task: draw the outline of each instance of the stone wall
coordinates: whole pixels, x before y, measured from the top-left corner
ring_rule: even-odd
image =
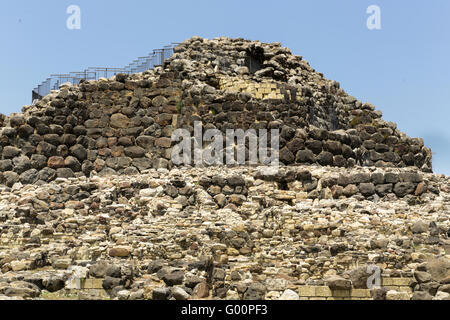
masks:
[[[353,288],[347,289],[332,289],[328,286],[315,286],[309,285],[301,286],[295,291],[291,289],[276,291],[271,291],[265,298],[269,300],[277,300],[281,298],[288,300],[294,298],[300,300],[386,300],[410,300],[412,296],[412,290],[409,284],[415,280],[408,278],[388,278],[384,277],[382,280],[382,287],[374,290],[366,289],[357,289]],[[104,299],[108,299],[109,295],[104,288],[107,287],[110,280],[103,278],[80,278],[78,279],[71,279],[69,284],[66,285],[65,294],[76,298],[86,296],[91,298]],[[129,296],[125,297],[119,297],[119,299],[128,300]]]
[[[328,286],[303,286],[298,289],[299,300],[385,300],[410,300],[412,296],[412,290],[410,286],[414,279],[409,278],[391,278],[383,277],[381,280],[381,288],[375,290],[365,289],[357,289],[353,288],[347,289],[332,289]]]
[[[229,299],[354,298],[368,298],[366,287],[368,264],[380,267],[384,290],[374,292],[373,298],[410,299],[412,289],[415,298],[442,298],[448,290],[450,220],[448,219],[450,183],[447,177],[423,173],[422,178],[430,191],[417,196],[411,194],[402,198],[390,193],[383,197],[357,195],[335,198],[326,183],[333,177],[375,174],[370,168],[351,169],[316,166],[282,167],[278,176],[271,178],[259,175],[259,169],[244,167],[232,168],[220,167],[198,168],[151,169],[139,175],[122,175],[69,178],[60,178],[48,183],[28,185],[0,186],[0,296],[31,298],[72,297],[91,299],[106,296],[115,299],[204,299]],[[307,192],[288,188],[303,188],[302,180],[309,174],[317,180],[318,195],[311,198]],[[390,169],[397,176],[408,173],[407,169]]]
[[[431,151],[424,146],[422,139],[411,139],[398,130],[395,124],[381,119],[381,113],[370,104],[360,102],[346,94],[336,82],[326,80],[299,57],[294,56],[277,44],[263,44],[241,40],[223,39],[211,41],[193,38],[178,46],[173,57],[167,61],[165,67],[130,76],[118,75],[110,79],[83,82],[78,86],[63,85],[33,106],[24,106],[23,112],[0,118],[0,181],[10,186],[19,181],[25,184],[50,181],[56,178],[95,174],[136,174],[150,168],[171,168],[170,156],[173,145],[170,136],[177,127],[191,130],[195,121],[201,121],[205,127],[218,129],[223,132],[227,129],[279,129],[281,133],[280,144],[280,160],[284,165],[314,163],[324,166],[353,167],[358,166],[395,167],[414,167],[426,172],[431,172]],[[245,56],[263,53],[265,69],[249,74],[245,69]]]
[[[143,73],[83,82],[79,86],[63,85],[32,106],[24,106],[23,112],[0,117],[0,296],[29,299],[78,297],[82,299],[245,299],[450,299],[449,285],[450,183],[448,177],[431,174],[431,152],[420,139],[407,137],[392,122],[386,122],[370,103],[363,103],[345,93],[337,82],[327,80],[304,60],[280,45],[225,38],[208,40],[195,37],[182,43],[165,65]],[[217,129],[224,134],[227,129],[280,129],[280,170],[273,174],[264,173],[258,166],[175,166],[171,161],[172,133],[180,127],[192,132],[195,122],[202,122],[204,129]],[[369,265],[377,265],[381,271],[384,289],[368,291],[366,283]]]
[[[286,92],[283,87],[275,82],[271,81],[263,81],[260,83],[255,82],[248,79],[243,79],[238,77],[232,78],[226,78],[224,77],[220,79],[220,89],[231,92],[242,92],[250,94],[254,98],[261,100],[275,99],[276,100],[284,100]]]
[[[379,132],[371,125],[361,126],[356,129],[330,131],[313,127],[305,127],[309,109],[289,104],[269,103],[228,94],[222,98],[214,97],[215,101],[207,102],[208,97],[182,93],[179,82],[175,80],[168,82],[167,78],[175,77],[173,73],[165,73],[163,79],[149,87],[150,83],[144,80],[104,81],[83,84],[78,88],[66,88],[44,99],[35,107],[28,108],[24,114],[14,114],[6,119],[0,135],[2,158],[0,162],[3,183],[11,185],[15,182],[32,183],[39,181],[50,181],[57,177],[68,177],[80,174],[89,175],[92,171],[101,174],[121,173],[134,174],[152,167],[171,167],[170,160],[172,144],[170,137],[175,128],[192,128],[193,121],[202,121],[204,126],[214,126],[224,132],[226,128],[259,129],[279,128],[281,132],[280,159],[283,164],[306,163],[317,163],[324,166],[352,167],[356,165],[395,166],[415,165],[419,166],[428,159],[428,152],[420,139],[402,143],[388,133],[393,131],[387,127]]]

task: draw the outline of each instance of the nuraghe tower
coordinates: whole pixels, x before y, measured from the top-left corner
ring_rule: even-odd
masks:
[[[305,61],[277,43],[269,44],[241,39],[219,38],[211,40],[194,37],[177,46],[164,65],[142,73],[82,82],[76,86],[65,84],[22,112],[0,117],[0,298],[44,298],[185,299],[441,299],[449,297],[450,270],[449,253],[449,182],[447,177],[433,174],[431,152],[420,138],[409,138],[369,103],[363,103],[345,93],[338,82],[326,79]],[[227,129],[280,129],[280,171],[266,175],[256,166],[176,166],[171,161],[172,133],[181,127],[192,131],[196,121],[225,133]],[[368,289],[367,281],[374,267],[379,268],[382,288]]]

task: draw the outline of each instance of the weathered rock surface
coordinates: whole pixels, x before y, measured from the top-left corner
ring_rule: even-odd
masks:
[[[129,76],[121,74],[109,79],[83,82],[76,86],[65,84],[32,106],[24,106],[23,112],[2,117],[0,128],[0,182],[11,187],[16,182],[27,184],[49,182],[59,177],[64,178],[95,175],[134,174],[150,168],[171,168],[172,133],[179,128],[192,129],[194,122],[201,121],[204,127],[220,130],[225,136],[226,129],[280,129],[280,160],[284,165],[315,163],[325,166],[350,167],[358,166],[395,167],[415,167],[424,172],[431,172],[431,152],[420,139],[408,137],[397,129],[395,123],[384,121],[372,104],[359,102],[341,89],[338,82],[325,79],[322,74],[314,71],[302,57],[293,55],[278,43],[267,44],[239,39],[221,38],[210,40],[193,37],[177,46],[173,55],[162,67]],[[363,195],[385,194],[393,191],[399,198],[414,193],[421,194],[427,192],[427,185],[421,182],[418,172],[395,178],[376,176],[349,182],[358,185]],[[249,74],[240,72],[243,66],[249,70]]]
[[[21,113],[1,117],[0,132],[0,299],[115,299],[119,300],[256,299],[276,299],[287,300],[327,298],[446,300],[449,296],[450,276],[450,181],[448,177],[431,174],[431,152],[420,139],[409,138],[391,122],[386,122],[370,103],[362,103],[345,93],[337,82],[327,80],[304,60],[280,45],[225,38],[210,40],[195,37],[182,43],[165,65],[142,73],[84,82],[77,86],[64,85]],[[178,167],[171,162],[172,134],[178,127],[192,130],[195,120],[224,133],[226,129],[280,129],[280,171],[270,174],[249,166]],[[376,266],[380,269],[381,287],[367,288],[373,278],[368,266]]]
[[[448,248],[449,244],[448,233],[450,228],[448,178],[425,173],[422,178],[442,191],[438,194],[430,193],[398,199],[392,192],[384,197],[364,196],[358,192],[351,197],[324,192],[332,177],[369,173],[376,168],[350,169],[303,166],[281,168],[276,179],[261,175],[258,168],[189,168],[149,170],[145,173],[133,176],[119,175],[100,177],[59,178],[53,182],[36,185],[1,187],[0,200],[1,225],[0,252],[0,294],[16,298],[32,299],[57,294],[61,297],[132,299],[224,299],[228,298],[251,299],[295,299],[309,286],[328,286],[334,293],[349,290],[365,290],[369,276],[366,265],[378,265],[383,278],[404,278],[411,283],[409,291],[399,291],[389,284],[387,295],[375,295],[389,299],[444,299],[450,285]],[[229,205],[222,207],[212,196],[220,191]],[[321,190],[305,191],[310,188],[306,179],[316,179]],[[242,203],[230,205],[235,195],[242,197]],[[418,225],[428,226],[418,231]],[[181,203],[178,197],[186,197]]]

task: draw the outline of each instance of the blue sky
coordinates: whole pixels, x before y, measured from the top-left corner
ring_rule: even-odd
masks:
[[[225,1],[205,0],[197,1],[87,0],[46,0],[36,1],[22,0],[4,1],[0,3],[0,65],[2,75],[0,79],[0,112],[6,114],[20,111],[22,106],[30,103],[31,89],[53,73],[62,73],[103,66],[123,67],[139,56],[146,55],[153,49],[197,35],[209,38],[220,36],[240,37],[267,42],[278,41],[309,61],[312,67],[330,79],[337,80],[348,93],[365,102],[370,102],[383,112],[385,120],[396,122],[401,130],[413,137],[423,137],[427,146],[431,147],[434,153],[434,172],[450,175],[450,51],[450,0],[421,1],[411,0],[351,0],[339,1],[331,0]],[[81,30],[66,29],[67,7],[71,4],[81,7]],[[371,5],[378,5],[381,9],[381,30],[368,30],[366,8]]]

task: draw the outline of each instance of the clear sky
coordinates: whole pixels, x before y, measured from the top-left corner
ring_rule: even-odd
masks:
[[[301,55],[318,71],[322,72],[329,79],[337,80],[347,92],[364,102],[370,102],[383,112],[385,120],[396,122],[401,130],[413,137],[423,137],[427,146],[431,147],[434,153],[434,172],[450,174],[450,0],[419,1],[415,0],[292,0],[264,1],[242,0],[158,1],[130,0],[126,1],[106,0],[42,0],[38,1],[20,0],[2,0],[0,6],[0,71],[0,112],[6,114],[20,111],[22,106],[31,103],[31,90],[51,74],[78,71],[93,66],[123,67],[136,58],[172,42],[180,42],[194,35],[210,38],[221,36],[239,37],[266,42],[280,42],[295,54]],[[381,7],[381,30],[369,30],[365,24],[369,16],[365,11],[371,4]],[[65,26],[69,15],[65,12],[70,5],[78,5],[81,10],[81,30],[70,30]]]

